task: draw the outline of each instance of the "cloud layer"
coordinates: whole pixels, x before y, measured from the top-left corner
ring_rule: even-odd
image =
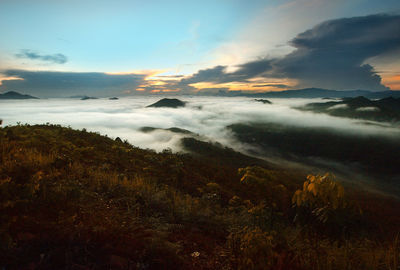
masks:
[[[384,54],[393,53],[398,55],[400,47],[400,16],[380,15],[368,16],[334,20],[325,22],[315,27],[300,34],[290,42],[297,49],[276,63],[276,73],[300,80],[302,84],[337,89],[355,89],[378,90],[388,90],[382,85],[380,76],[376,74],[372,66],[365,63],[369,58]]]
[[[140,74],[121,74],[123,75],[100,73],[86,73],[64,72],[37,71],[15,70],[8,70],[3,72],[4,76],[21,78],[23,80],[4,80],[0,86],[0,90],[7,91],[11,90],[38,96],[41,97],[65,97],[73,95],[93,95],[99,97],[114,95],[121,95],[125,91],[134,91],[143,82],[146,75]]]
[[[162,128],[178,127],[189,130],[200,135],[236,148],[240,150],[240,145],[233,138],[225,127],[237,123],[249,123],[253,122],[286,124],[292,126],[331,128],[341,133],[350,133],[356,136],[400,136],[400,130],[396,128],[366,124],[360,121],[295,110],[293,107],[304,105],[312,100],[298,99],[270,99],[274,103],[268,105],[257,102],[250,98],[194,97],[186,97],[182,100],[187,101],[187,106],[178,109],[166,108],[145,108],[159,99],[153,96],[145,96],[141,97],[127,97],[116,100],[101,99],[84,101],[73,99],[64,99],[0,101],[0,115],[5,126],[19,123],[42,124],[48,122],[80,129],[85,128],[92,131],[97,131],[110,136],[127,139],[133,144],[141,147],[159,150],[169,147],[178,151],[180,147],[177,143],[182,135],[164,131],[159,131],[146,134],[140,131],[140,127],[147,126]],[[311,102],[317,102],[314,98]]]
[[[392,54],[396,58],[400,57],[400,15],[372,15],[368,16],[339,19],[324,22],[298,35],[289,42],[296,50],[281,58],[262,58],[239,65],[237,70],[233,72],[227,72],[227,66],[219,66],[199,71],[188,78],[182,80],[182,83],[190,84],[202,82],[220,83],[235,82],[245,82],[257,77],[270,78],[285,78],[296,79],[299,87],[316,87],[340,90],[348,89],[387,90],[385,86],[381,84],[381,79],[372,66],[366,63],[370,58],[382,55]]]
[[[59,53],[55,54],[47,55],[40,54],[30,50],[21,50],[21,52],[14,55],[18,58],[21,58],[33,60],[38,60],[51,63],[60,64],[65,64],[68,60],[68,58],[63,54]]]
[[[206,140],[217,141],[236,150],[246,153],[255,153],[273,162],[283,165],[287,162],[274,152],[262,152],[262,148],[255,144],[251,145],[240,143],[226,127],[232,124],[241,123],[274,123],[290,127],[311,128],[318,130],[325,130],[355,138],[368,138],[368,140],[382,139],[388,142],[394,140],[398,142],[400,137],[400,128],[389,124],[366,122],[295,110],[293,107],[300,106],[316,100],[294,99],[271,99],[273,104],[263,104],[250,98],[194,97],[186,97],[182,100],[187,101],[187,106],[178,109],[166,108],[146,108],[146,106],[155,102],[159,98],[152,96],[127,97],[116,100],[101,99],[93,100],[60,99],[36,100],[0,100],[0,116],[3,121],[3,125],[14,125],[19,122],[33,124],[42,124],[48,122],[54,124],[59,124],[77,129],[85,129],[115,138],[126,139],[135,146],[161,151],[166,148],[170,148],[174,151],[182,151],[180,140],[185,135],[163,130],[145,133],[140,130],[144,126],[163,128],[176,127],[189,130],[199,135],[201,139]],[[354,172],[357,167],[350,164],[331,163],[323,160],[315,159],[317,163],[324,164],[332,170],[337,167],[339,171]],[[377,182],[382,188],[382,178]],[[353,182],[355,177],[349,177]],[[365,180],[367,176],[360,178]]]

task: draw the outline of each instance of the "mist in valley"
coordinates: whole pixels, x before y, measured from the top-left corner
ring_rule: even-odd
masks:
[[[368,183],[370,187],[385,190],[391,189],[392,194],[397,193],[399,173],[395,169],[398,158],[396,147],[400,145],[400,128],[395,124],[337,117],[295,109],[312,102],[327,102],[322,99],[269,99],[273,104],[267,104],[243,97],[206,97],[180,96],[179,99],[187,102],[184,108],[146,108],[159,99],[156,95],[147,97],[123,98],[118,100],[98,99],[93,100],[55,99],[0,101],[0,116],[3,120],[3,126],[20,124],[58,124],[76,129],[84,129],[114,138],[118,137],[140,148],[147,148],[159,151],[170,149],[174,152],[189,152],[182,144],[181,138],[192,137],[202,141],[218,143],[243,153],[267,160],[283,167],[290,166],[315,172],[332,171],[351,181],[364,184]],[[173,127],[188,130],[191,134],[166,130]],[[142,127],[152,127],[157,129],[144,132]],[[356,155],[349,155],[349,161],[345,158],[347,154],[356,151]],[[371,164],[371,160],[376,159],[376,164]],[[331,155],[336,149],[339,154]],[[371,154],[371,159],[365,158]],[[377,175],[384,176],[377,179]]]

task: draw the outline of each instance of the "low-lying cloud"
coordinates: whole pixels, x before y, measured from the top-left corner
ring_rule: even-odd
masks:
[[[331,106],[327,109],[330,110],[334,110],[343,109],[347,109],[349,108],[347,104],[337,104],[332,106]]]
[[[192,135],[171,132],[163,129],[175,127],[191,131],[202,140],[219,142],[238,151],[254,154],[285,167],[305,168],[309,171],[316,169],[309,166],[311,161],[318,164],[317,169],[334,171],[338,173],[346,172],[347,178],[353,181],[366,181],[370,176],[352,164],[342,163],[338,160],[334,162],[316,157],[303,157],[301,163],[293,163],[289,160],[283,159],[277,149],[267,152],[257,145],[241,143],[227,126],[239,123],[245,124],[252,123],[274,123],[280,126],[304,128],[315,128],[315,130],[327,130],[340,136],[345,135],[356,139],[400,142],[400,129],[392,124],[378,123],[337,117],[293,109],[317,100],[297,99],[270,99],[274,104],[264,104],[253,99],[242,97],[229,98],[219,97],[186,97],[182,100],[187,101],[186,107],[176,109],[170,108],[146,108],[146,106],[155,102],[159,98],[152,96],[127,97],[116,100],[101,99],[95,100],[58,99],[38,100],[0,100],[0,117],[3,121],[3,125],[13,125],[17,123],[42,124],[46,123],[59,124],[77,129],[85,129],[115,138],[119,137],[139,147],[152,149],[159,151],[169,148],[175,151],[183,151],[181,144],[181,138]],[[373,179],[370,184],[382,187],[384,180],[380,179]],[[151,132],[141,132],[141,127],[149,127],[162,128]]]
[[[381,110],[377,107],[359,107],[361,108],[357,108],[356,111],[371,111],[371,112],[375,111],[379,111]]]
[[[84,128],[114,137],[126,139],[133,144],[145,148],[150,148],[160,151],[168,147],[177,151],[180,150],[179,140],[183,135],[161,130],[148,133],[141,132],[140,128],[146,126],[161,128],[167,128],[176,127],[189,130],[205,138],[240,149],[240,145],[226,128],[230,124],[255,122],[262,123],[276,123],[303,127],[330,128],[336,132],[347,133],[357,136],[400,136],[400,132],[397,127],[372,125],[356,120],[342,118],[296,110],[294,108],[316,100],[296,99],[270,99],[274,104],[265,104],[257,102],[250,98],[229,98],[189,97],[183,99],[188,102],[186,107],[177,109],[167,108],[145,108],[159,99],[155,97],[140,97],[130,98],[115,100],[102,99],[96,100],[56,99],[16,101],[1,101],[0,116],[3,120],[4,125],[12,125],[18,122],[34,124],[53,123],[80,129]]]

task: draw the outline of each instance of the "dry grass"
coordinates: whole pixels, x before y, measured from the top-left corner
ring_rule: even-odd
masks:
[[[399,270],[400,241],[398,232],[389,214],[397,215],[394,207],[387,213],[388,217],[383,224],[376,224],[374,212],[367,209],[360,232],[340,240],[322,233],[323,227],[311,227],[312,233],[305,233],[305,225],[297,226],[292,222],[295,209],[288,207],[295,183],[290,182],[286,172],[273,171],[273,179],[259,175],[270,170],[248,168],[259,181],[258,186],[248,186],[240,181],[239,174],[233,178],[229,168],[217,168],[202,161],[198,162],[190,157],[168,153],[156,153],[135,148],[127,144],[94,134],[55,126],[18,126],[0,130],[0,236],[1,240],[0,265],[7,269],[39,268],[44,269],[264,269],[376,269]],[[287,194],[278,198],[287,201],[277,204],[275,197],[266,197],[271,193],[269,181],[275,186],[279,185],[280,174]],[[373,205],[376,201],[365,201],[365,195],[359,205]],[[256,189],[258,195],[254,198],[248,195]]]

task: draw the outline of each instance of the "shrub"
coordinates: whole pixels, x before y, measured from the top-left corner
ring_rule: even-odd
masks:
[[[335,240],[342,240],[347,237],[350,230],[359,216],[360,211],[356,211],[355,207],[348,203],[343,186],[338,182],[334,180],[334,175],[328,173],[324,175],[308,175],[306,180],[303,185],[303,189],[295,192],[292,198],[293,207],[296,208],[295,222],[300,225],[310,234],[318,238],[322,235],[327,236]]]

